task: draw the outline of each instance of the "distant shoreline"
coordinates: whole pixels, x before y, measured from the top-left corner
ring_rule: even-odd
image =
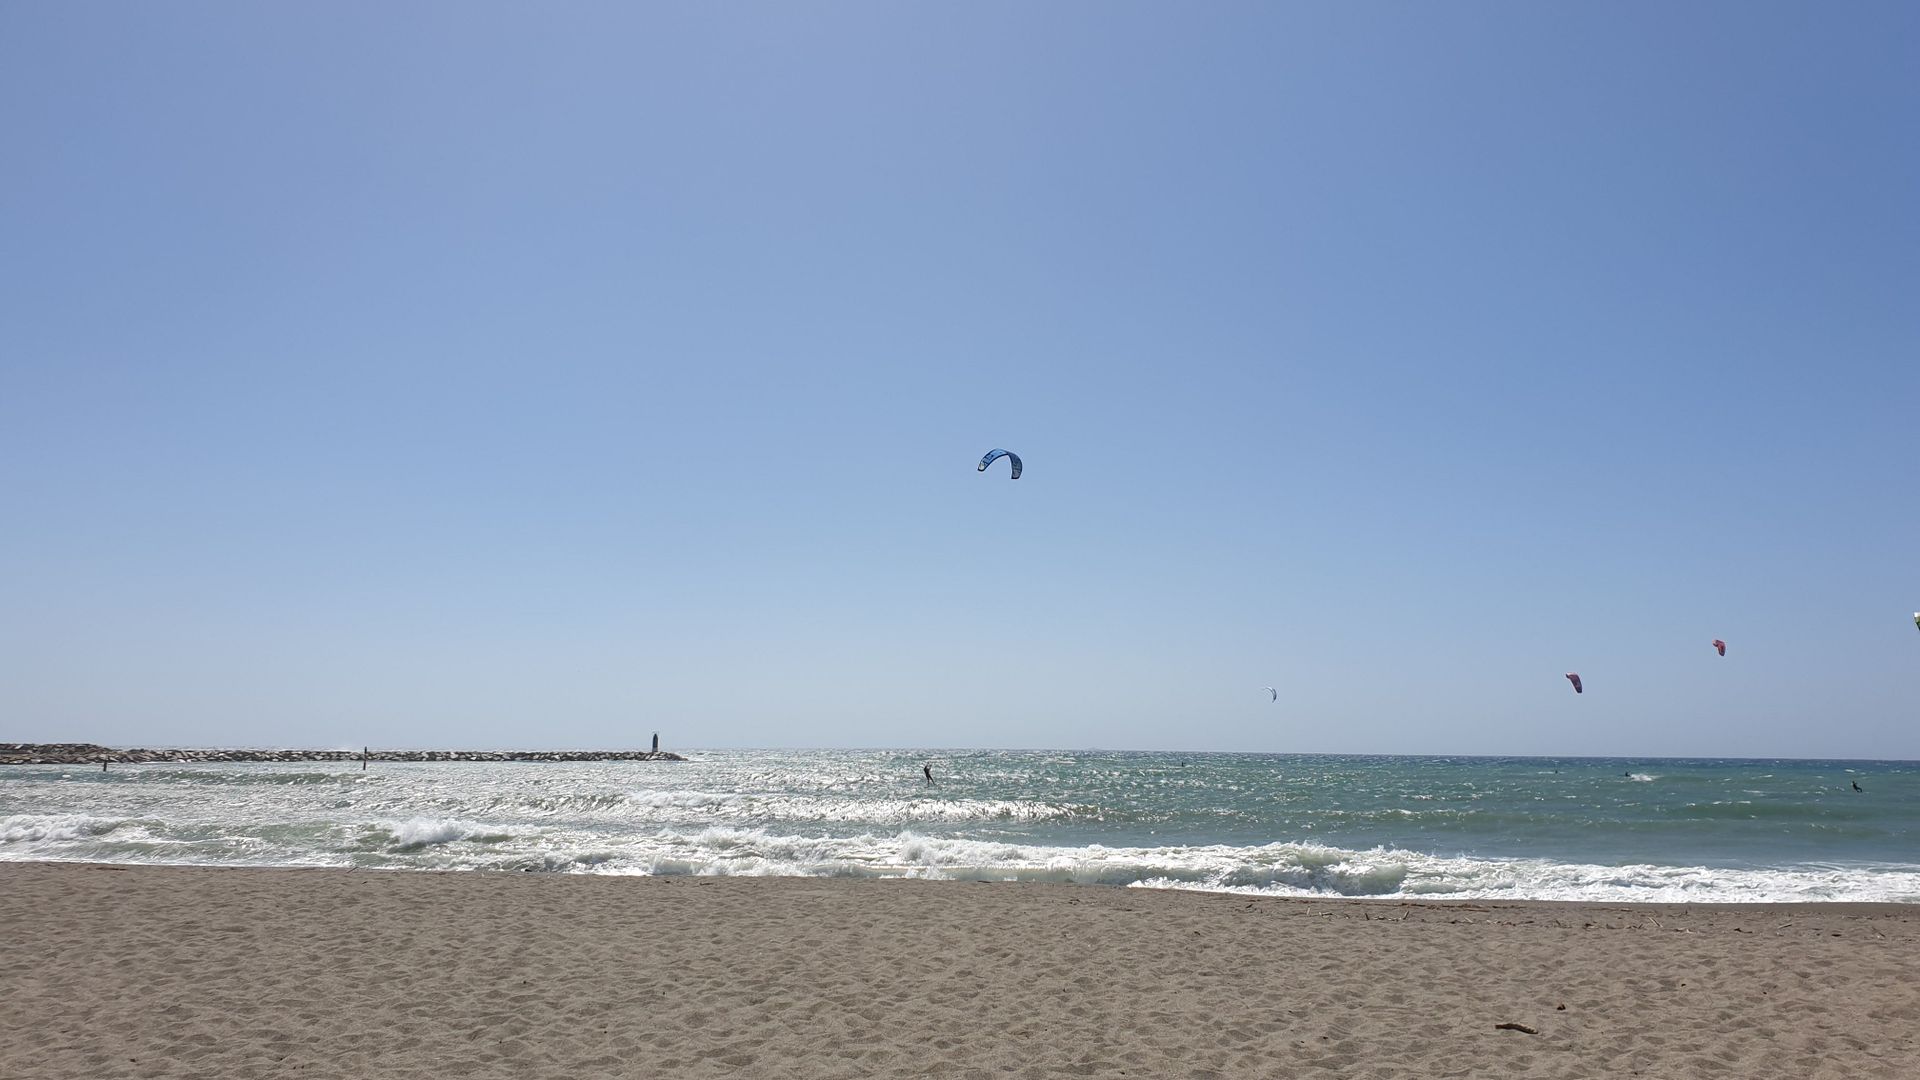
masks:
[[[0,764],[269,763],[338,762],[442,762],[446,761],[489,762],[685,761],[685,757],[666,751],[614,750],[458,750],[390,749],[357,751],[345,750],[234,748],[224,749],[192,748],[113,748],[92,744],[48,744],[0,743]]]

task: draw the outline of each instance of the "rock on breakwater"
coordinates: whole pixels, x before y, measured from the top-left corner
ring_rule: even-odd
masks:
[[[0,764],[78,764],[119,763],[283,763],[374,761],[394,762],[459,761],[485,762],[684,761],[685,757],[668,751],[617,750],[404,750],[386,749],[374,751],[240,748],[215,749],[175,748],[112,748],[86,743],[35,744],[31,743],[0,743]]]

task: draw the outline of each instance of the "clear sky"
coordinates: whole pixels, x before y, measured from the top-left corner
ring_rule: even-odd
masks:
[[[1910,4],[1102,4],[0,5],[0,739],[126,744],[601,746],[860,746],[1920,757],[1920,77],[1920,9]],[[974,470],[991,446],[1023,455],[1023,479]]]

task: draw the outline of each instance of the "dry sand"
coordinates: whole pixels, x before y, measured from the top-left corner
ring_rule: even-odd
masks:
[[[1890,905],[1648,906],[1297,901],[1081,886],[801,879],[638,878],[0,864],[0,1076],[22,1080],[125,1077],[1053,1077],[1920,1077],[1920,909]]]

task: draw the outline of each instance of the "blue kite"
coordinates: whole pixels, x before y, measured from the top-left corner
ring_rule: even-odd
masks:
[[[1003,456],[1009,459],[1011,466],[1011,474],[1010,478],[1016,480],[1020,478],[1022,470],[1022,463],[1018,455],[1004,449],[996,448],[991,450],[980,460],[977,471],[984,472],[994,461]]]

